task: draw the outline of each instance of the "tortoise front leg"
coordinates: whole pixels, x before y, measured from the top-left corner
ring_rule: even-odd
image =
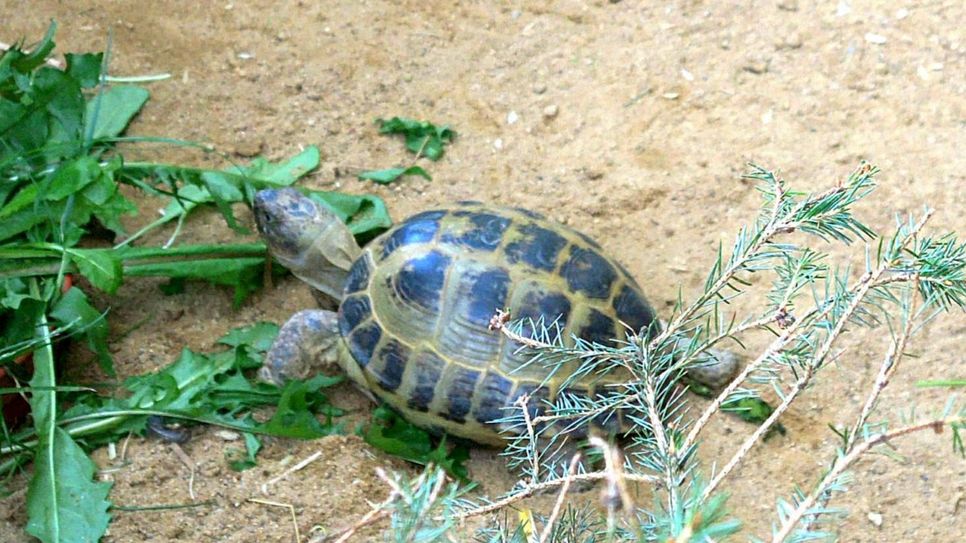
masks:
[[[339,332],[337,312],[313,309],[300,311],[292,316],[281,329],[275,341],[267,354],[259,374],[262,379],[279,385],[290,379],[304,379],[337,362],[339,355],[339,345],[342,340]]]

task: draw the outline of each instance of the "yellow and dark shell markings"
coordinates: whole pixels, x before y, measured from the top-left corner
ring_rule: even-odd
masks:
[[[371,318],[372,314],[370,300],[367,296],[357,294],[349,297],[344,300],[340,307],[340,329],[345,334],[349,333],[363,322]]]
[[[372,266],[369,254],[364,252],[353,264],[350,269],[349,274],[344,287],[344,294],[348,295],[368,289],[371,274]]]
[[[519,237],[508,243],[504,249],[507,261],[512,265],[523,264],[538,270],[553,272],[557,265],[558,256],[567,243],[565,238],[553,231],[534,224],[524,224],[516,227]]]
[[[393,293],[399,298],[402,303],[411,304],[425,310],[430,314],[439,314],[446,276],[452,259],[438,250],[433,250],[424,254],[408,259],[393,276]]]
[[[617,278],[617,273],[611,264],[602,256],[598,252],[580,247],[575,245],[571,245],[568,259],[562,266],[560,272],[572,291],[581,293],[590,298],[609,299],[612,285]]]
[[[633,288],[625,284],[614,298],[612,305],[617,319],[625,324],[636,333],[650,324],[655,318],[653,311],[650,307]]]
[[[440,381],[447,365],[445,361],[430,350],[422,349],[410,360],[411,384],[407,399],[407,407],[422,412],[427,412],[435,396],[436,386]]]
[[[451,370],[451,374],[442,391],[446,397],[446,407],[439,413],[442,417],[448,420],[459,423],[465,422],[465,417],[471,411],[475,387],[482,372],[455,364]]]
[[[560,376],[547,377],[547,369],[539,365],[523,366],[531,356],[486,326],[497,309],[509,307],[514,319],[533,319],[549,326],[556,321],[566,343],[573,334],[587,341],[605,344],[624,335],[623,321],[635,331],[650,324],[655,315],[624,268],[598,253],[598,245],[579,233],[527,211],[468,203],[449,210],[432,210],[415,215],[368,245],[350,271],[338,322],[350,354],[364,367],[374,391],[399,409],[407,410],[426,426],[435,425],[472,439],[496,443],[496,428],[488,424],[507,415],[506,409],[523,394],[531,396],[529,407],[534,416],[544,411],[543,400],[554,399],[572,367],[559,367]],[[600,388],[587,379],[568,384],[568,392],[585,396]],[[606,428],[620,425],[620,418],[598,421]],[[523,334],[534,333],[530,326],[524,326]]]
[[[494,251],[501,244],[504,233],[511,222],[510,218],[490,213],[475,212],[462,210],[451,213],[453,217],[465,218],[468,224],[458,230],[444,230],[440,238],[442,243],[464,247],[471,250],[486,251]]]
[[[386,338],[377,352],[376,356],[371,360],[367,370],[375,379],[377,385],[384,390],[392,392],[399,388],[412,350],[407,346],[394,338]]]
[[[469,259],[456,259],[450,271],[447,291],[448,299],[434,335],[435,347],[443,357],[451,358],[480,369],[488,367],[499,354],[501,337],[487,328],[496,307],[505,307],[511,281],[509,270]]]
[[[439,229],[439,221],[447,212],[438,210],[424,212],[410,218],[389,233],[382,242],[381,260],[386,259],[397,247],[423,243],[427,243],[433,241]]]
[[[371,320],[351,330],[351,333],[346,338],[349,351],[353,358],[360,366],[365,367],[368,365],[378,343],[382,336],[382,328],[374,321]]]
[[[474,419],[483,424],[502,418],[507,415],[504,408],[511,405],[511,396],[514,386],[514,382],[492,368],[486,372],[480,388],[480,397]]]

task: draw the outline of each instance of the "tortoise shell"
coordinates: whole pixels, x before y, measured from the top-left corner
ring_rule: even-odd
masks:
[[[523,394],[531,395],[531,411],[539,412],[544,399],[552,401],[578,362],[559,368],[553,377],[542,364],[526,364],[532,356],[499,332],[487,328],[497,309],[508,308],[512,318],[558,323],[565,343],[573,345],[572,336],[605,345],[624,339],[627,330],[638,331],[650,325],[655,315],[635,281],[622,266],[602,253],[599,245],[584,235],[527,210],[466,202],[452,208],[421,212],[390,229],[367,246],[351,268],[339,312],[339,327],[349,354],[363,370],[369,389],[416,424],[483,443],[502,444],[500,424],[494,422]],[[568,385],[567,393],[594,394],[601,385],[586,378]],[[610,422],[618,428],[623,422],[614,420]]]

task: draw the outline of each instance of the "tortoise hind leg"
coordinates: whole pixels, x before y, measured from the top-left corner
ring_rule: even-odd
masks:
[[[339,344],[342,340],[339,332],[337,312],[313,309],[300,311],[292,316],[283,326],[267,354],[259,375],[264,380],[280,384],[289,379],[304,379],[317,373],[322,369],[337,362],[339,354]]]

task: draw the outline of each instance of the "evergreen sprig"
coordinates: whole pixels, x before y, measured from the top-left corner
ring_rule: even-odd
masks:
[[[544,534],[571,534],[571,541],[703,541],[724,539],[740,530],[720,486],[832,360],[843,360],[835,346],[845,330],[857,326],[888,326],[889,348],[862,412],[851,428],[834,429],[842,442],[815,487],[794,489],[789,498],[779,498],[771,541],[804,541],[828,538],[844,512],[827,504],[848,487],[852,462],[889,440],[923,429],[951,428],[954,451],[961,452],[966,410],[947,407],[930,420],[907,420],[898,428],[872,423],[879,397],[899,367],[909,339],[939,312],[966,306],[966,247],[952,232],[935,236],[923,232],[931,213],[901,219],[893,235],[881,238],[854,214],[854,209],[875,187],[876,168],[863,163],[842,182],[821,193],[792,191],[778,174],[753,165],[748,177],[757,181],[764,201],[758,217],[738,233],[728,252],[718,249],[702,289],[689,303],[681,296],[667,324],[633,332],[625,344],[601,345],[563,337],[559,325],[542,321],[511,322],[500,330],[530,354],[530,364],[542,364],[555,383],[597,382],[596,396],[561,393],[552,398],[538,390],[528,401],[508,409],[500,423],[507,429],[506,461],[522,478],[509,492],[494,498],[463,495],[451,502],[438,496],[437,514],[462,518],[503,511],[505,519],[479,534],[483,542],[544,541]],[[709,480],[697,454],[701,431],[715,414],[757,393],[742,383],[767,384],[781,402]],[[715,346],[728,340],[742,347],[744,337],[755,331],[765,331],[773,338],[695,419],[689,413],[682,385],[689,371],[713,362]],[[603,512],[544,516],[524,508],[512,522],[504,511],[537,492],[557,491],[563,497],[571,483],[601,481]],[[574,443],[619,416],[624,422],[620,441],[590,440],[602,461],[570,467]],[[864,266],[830,267],[827,253],[807,241],[848,243],[865,242]],[[641,481],[653,489],[654,501],[648,506],[632,503],[627,487]],[[753,297],[757,310],[738,316],[726,302],[745,296]],[[768,290],[748,289],[750,273],[771,276]],[[447,541],[441,531],[433,541]]]

